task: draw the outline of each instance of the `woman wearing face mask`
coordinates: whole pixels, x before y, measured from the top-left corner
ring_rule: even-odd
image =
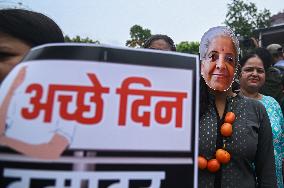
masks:
[[[272,129],[275,161],[277,180],[278,187],[281,188],[283,187],[282,166],[282,158],[284,154],[283,148],[284,140],[283,129],[284,131],[284,121],[283,116],[280,105],[278,103],[273,97],[263,95],[259,93],[260,89],[264,84],[265,80],[265,73],[269,66],[271,66],[269,59],[271,56],[268,51],[264,48],[257,48],[242,58],[240,62],[241,67],[240,82],[240,94],[245,96],[251,98],[255,99],[259,101],[264,105],[269,116],[270,121]]]
[[[244,188],[261,187],[276,187],[275,165],[273,151],[271,126],[266,112],[264,107],[260,102],[240,96],[232,91],[231,86],[237,71],[238,63],[239,46],[238,41],[233,32],[227,27],[220,26],[209,29],[203,36],[200,45],[201,72],[200,115],[199,140],[199,156],[198,160],[199,170],[199,187],[213,187],[217,188],[224,187],[240,187]]]

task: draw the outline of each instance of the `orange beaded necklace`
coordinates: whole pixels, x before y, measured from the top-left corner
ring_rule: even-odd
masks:
[[[219,170],[221,165],[222,164],[226,164],[230,161],[231,157],[230,153],[226,151],[226,145],[224,144],[222,149],[217,149],[217,151],[215,153],[215,158],[208,160],[204,157],[202,156],[198,156],[198,165],[199,169],[206,169],[211,172],[215,172]],[[225,137],[229,137],[232,135],[233,131],[233,127],[232,125],[235,120],[235,114],[232,112],[227,112],[223,123],[220,129],[221,135]]]

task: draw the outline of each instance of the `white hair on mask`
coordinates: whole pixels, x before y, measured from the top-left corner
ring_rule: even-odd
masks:
[[[240,54],[239,42],[236,36],[233,31],[229,28],[225,26],[219,26],[211,28],[206,32],[205,32],[201,39],[199,50],[200,56],[200,60],[206,59],[205,58],[208,51],[209,46],[213,39],[220,36],[230,37],[232,39],[237,55],[236,60],[238,63],[239,59],[239,52]]]

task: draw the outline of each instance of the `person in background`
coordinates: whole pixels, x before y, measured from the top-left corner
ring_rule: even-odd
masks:
[[[1,9],[0,12],[0,84],[6,76],[12,69],[16,65],[17,65],[29,50],[33,47],[44,44],[49,43],[64,42],[64,38],[63,33],[57,24],[53,20],[46,16],[40,13],[32,11],[20,9]]]
[[[270,53],[272,57],[272,64],[275,69],[277,69],[281,76],[282,82],[281,80],[283,89],[282,92],[284,92],[284,51],[282,46],[278,44],[271,44],[267,46],[267,49]],[[284,106],[282,109],[283,112],[284,108]],[[284,95],[283,93],[283,97],[284,99]]]
[[[274,65],[273,58],[271,54],[268,49],[262,48],[256,48],[255,51],[262,60],[264,64],[265,70],[265,81],[263,85],[260,89],[259,92],[264,95],[273,97],[279,104],[283,114],[284,110],[284,95],[283,91],[284,87],[284,80],[281,72],[280,69],[275,66]]]
[[[231,87],[237,71],[239,52],[239,43],[237,38],[231,29],[223,26],[218,26],[210,29],[202,36],[199,49],[201,64],[200,97],[200,117],[199,132],[198,183],[199,187],[213,187],[217,188],[224,187],[238,187],[247,188],[258,187],[275,188],[277,184],[275,172],[275,163],[272,139],[272,131],[267,113],[263,105],[258,101],[244,97],[233,92]]]
[[[166,35],[157,34],[152,36],[146,40],[143,46],[143,48],[146,48],[159,50],[172,51],[176,51],[176,48],[174,42],[170,37]]]
[[[64,42],[64,37],[62,32],[58,25],[50,18],[40,13],[21,9],[1,9],[0,12],[0,83],[7,75],[21,60],[30,49],[31,48],[42,44]],[[40,144],[31,144],[11,137],[6,133],[16,126],[20,126],[16,119],[14,119],[8,115],[8,110],[10,103],[14,104],[11,100],[17,89],[21,86],[25,79],[27,70],[23,67],[18,73],[9,89],[0,106],[0,144],[10,148],[28,156],[44,159],[55,159],[60,157],[62,153],[70,143],[71,137],[73,130],[67,131],[63,131],[55,125],[51,125],[48,134],[53,134],[50,140]],[[68,129],[75,126],[69,125],[60,125]],[[28,121],[27,124],[31,125]]]
[[[240,60],[241,69],[240,80],[240,94],[247,97],[255,99],[261,102],[265,107],[268,114],[272,129],[273,137],[274,152],[276,167],[276,171],[278,188],[283,188],[282,165],[282,159],[284,155],[284,123],[283,115],[279,104],[273,97],[262,95],[259,91],[265,81],[265,72],[268,67],[264,65],[264,60],[261,59],[262,51],[257,48],[249,53]]]
[[[273,62],[274,66],[279,67],[283,67],[284,69],[284,64],[283,47],[281,45],[277,44],[271,44],[267,46],[267,50],[269,51],[273,58]]]

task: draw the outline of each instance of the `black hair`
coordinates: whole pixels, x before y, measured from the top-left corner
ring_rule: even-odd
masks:
[[[144,42],[143,48],[149,48],[151,45],[151,43],[157,40],[161,39],[167,42],[169,45],[171,49],[171,51],[176,51],[176,48],[174,42],[169,36],[160,34],[155,34],[157,35],[153,35]]]
[[[246,54],[240,59],[240,63],[241,67],[245,66],[245,64],[247,61],[249,59],[253,57],[257,57],[257,54],[250,52]]]
[[[266,48],[259,47],[251,50],[241,58],[240,63],[241,67],[243,67],[248,59],[252,57],[256,57],[257,56],[262,60],[265,71],[266,73],[268,69],[268,68],[272,66],[273,59],[271,54],[270,53]]]
[[[62,32],[58,25],[50,18],[40,13],[22,9],[0,9],[0,32],[4,33],[21,40],[32,46],[32,47],[47,43],[64,42],[64,37]]]
[[[199,117],[201,117],[208,109],[209,100],[209,96],[208,91],[209,93],[208,87],[204,79],[202,78],[204,77],[200,77],[200,91],[199,106],[200,104],[199,109]]]

